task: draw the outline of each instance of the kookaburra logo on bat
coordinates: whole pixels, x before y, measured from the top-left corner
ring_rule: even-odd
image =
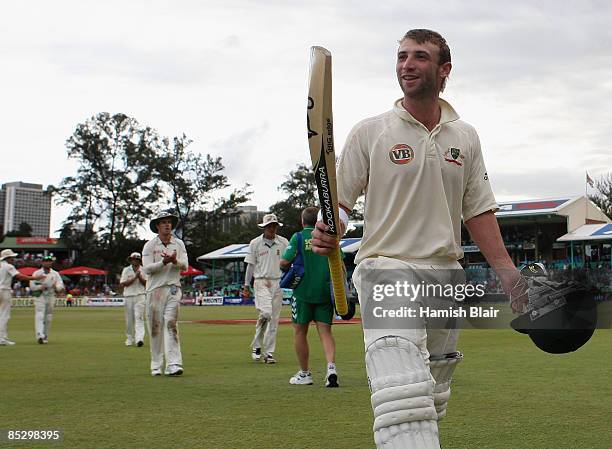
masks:
[[[318,135],[318,133],[310,128],[310,122],[308,114],[307,115],[307,123],[308,137],[309,139],[314,136]],[[312,97],[308,97],[308,104],[307,109],[309,110],[313,109],[314,105],[314,101]]]

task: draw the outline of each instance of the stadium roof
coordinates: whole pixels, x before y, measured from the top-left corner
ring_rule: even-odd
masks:
[[[582,241],[605,240],[612,240],[612,224],[588,224],[580,227],[574,231],[566,234],[556,240],[560,242],[569,241]]]
[[[573,198],[551,199],[521,200],[515,201],[498,202],[499,208],[495,215],[499,217],[518,215],[553,214],[558,212],[563,208],[578,200],[581,197],[575,197]]]
[[[232,259],[244,259],[248,252],[249,244],[232,244],[198,257],[197,261]],[[359,248],[361,238],[350,238],[346,239],[341,239],[340,246],[345,253],[355,253]]]
[[[198,257],[197,261],[215,260],[226,259],[243,259],[247,256],[249,244],[232,244],[227,246]]]
[[[15,251],[22,250],[67,250],[67,247],[64,242],[59,239],[42,237],[5,237],[0,244],[0,249],[11,249]]]

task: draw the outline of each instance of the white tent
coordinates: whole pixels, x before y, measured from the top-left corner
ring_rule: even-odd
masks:
[[[561,242],[584,241],[612,240],[612,224],[588,224],[580,227],[573,231],[558,238],[557,241]]]
[[[201,262],[214,260],[233,259],[244,259],[248,252],[249,244],[232,244],[198,257],[197,261]],[[359,249],[361,238],[350,238],[346,239],[342,239],[340,243],[342,250],[346,253],[355,253]]]
[[[243,259],[247,255],[248,251],[249,244],[232,244],[198,257],[196,260],[200,262],[210,260],[233,259]]]

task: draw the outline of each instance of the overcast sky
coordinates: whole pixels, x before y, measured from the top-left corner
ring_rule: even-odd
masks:
[[[490,178],[498,200],[556,197],[584,194],[586,170],[594,179],[612,168],[612,5],[606,1],[469,1],[287,1],[275,0],[75,1],[4,2],[0,24],[0,124],[2,148],[0,182],[21,181],[58,185],[63,177],[73,174],[77,165],[66,158],[65,142],[79,123],[100,112],[124,113],[170,137],[184,133],[194,140],[193,150],[222,157],[233,185],[250,183],[254,192],[251,203],[265,209],[282,197],[277,188],[298,162],[310,163],[305,126],[309,46],[326,46],[333,54],[335,140],[339,152],[351,127],[361,119],[387,111],[401,94],[395,76],[396,41],[410,28],[432,28],[446,37],[452,51],[453,69],[444,97],[479,132]],[[67,213],[54,207],[52,226],[56,230]]]

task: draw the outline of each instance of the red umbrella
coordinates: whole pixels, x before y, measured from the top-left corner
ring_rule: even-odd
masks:
[[[190,265],[189,264],[188,270],[181,272],[180,275],[184,277],[187,276],[194,276],[203,274],[203,272],[202,271],[195,268]]]
[[[94,268],[86,267],[82,266],[78,266],[59,271],[60,274],[69,276],[72,275],[91,275],[95,276],[100,275],[106,275],[107,273],[106,271]]]
[[[21,267],[17,269],[20,273],[25,275],[28,276],[32,276],[34,272],[38,270],[40,268],[30,267]]]

